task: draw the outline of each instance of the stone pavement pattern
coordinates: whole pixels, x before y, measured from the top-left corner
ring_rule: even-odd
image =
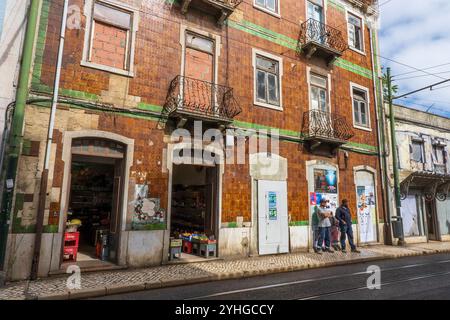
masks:
[[[346,253],[338,252],[319,255],[312,253],[300,253],[270,256],[255,257],[237,260],[217,260],[213,261],[187,264],[176,264],[140,269],[85,273],[81,279],[81,290],[69,290],[66,284],[68,275],[53,277],[32,281],[13,282],[0,290],[0,300],[49,299],[75,299],[164,287],[218,280],[239,278],[279,272],[283,272],[343,264],[355,263],[376,260],[445,252],[450,252],[450,243],[443,243],[435,242],[398,247],[377,245],[361,248],[361,253]]]

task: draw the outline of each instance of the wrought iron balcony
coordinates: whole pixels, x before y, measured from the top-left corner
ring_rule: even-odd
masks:
[[[436,164],[435,162],[434,167],[434,169],[435,173],[440,174],[445,174],[447,173],[447,169],[446,164]]]
[[[181,0],[181,11],[184,15],[188,12],[191,7],[212,15],[217,18],[217,22],[219,26],[223,25],[224,21],[233,13],[236,8],[243,0]]]
[[[314,19],[309,19],[301,25],[298,43],[298,54],[305,54],[308,59],[314,56],[320,57],[326,60],[328,64],[332,63],[337,58],[341,56],[344,51],[348,48],[347,42],[344,38],[341,31],[331,27]]]
[[[238,115],[242,111],[234,97],[232,88],[200,80],[182,76],[177,76],[171,81],[163,111],[167,116],[177,118],[184,123],[189,119],[195,119],[224,124],[232,122],[234,117]]]
[[[379,1],[377,0],[348,0],[351,4],[362,10],[365,14],[372,15],[378,15],[379,13]]]
[[[334,114],[317,110],[314,110],[303,113],[302,133],[306,146],[311,152],[318,148],[318,150],[324,146],[326,146],[327,153],[334,154],[337,148],[345,143],[354,136],[353,130],[344,117]]]

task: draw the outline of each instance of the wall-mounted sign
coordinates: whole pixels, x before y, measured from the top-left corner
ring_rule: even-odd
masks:
[[[152,229],[153,226],[160,225],[165,223],[165,214],[164,210],[160,208],[160,198],[148,198],[148,185],[135,185],[135,198],[133,202],[134,210],[132,220],[132,230],[139,230]]]
[[[314,190],[316,193],[329,194],[337,194],[338,190],[337,189],[337,174],[335,170],[314,169]]]
[[[269,220],[277,220],[278,215],[277,206],[277,193],[272,191],[269,191],[268,194],[268,210]]]
[[[360,236],[361,242],[369,242],[376,241],[376,235],[374,229],[376,214],[376,203],[375,196],[374,187],[370,186],[357,186],[357,197],[358,201],[357,205],[358,209],[358,221],[360,229]]]

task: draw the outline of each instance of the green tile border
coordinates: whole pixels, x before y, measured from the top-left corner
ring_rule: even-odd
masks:
[[[294,227],[305,226],[309,226],[309,221],[291,221],[290,223],[289,221],[289,226]]]

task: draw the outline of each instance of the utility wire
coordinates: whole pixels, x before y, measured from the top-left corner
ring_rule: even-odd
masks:
[[[388,0],[384,2],[378,6],[379,8],[384,5],[389,3],[394,0]]]
[[[420,69],[422,70],[428,70],[436,68],[443,66],[450,65],[450,62],[442,64],[440,64],[438,65],[425,68]],[[402,73],[395,75],[391,76],[393,77],[396,77],[410,74],[419,72],[421,71],[411,71],[409,72]]]
[[[381,58],[398,64],[415,70],[419,72],[422,72],[428,75],[433,76],[442,80],[447,80],[446,78],[430,73],[422,69],[417,68],[407,64],[394,60],[390,58],[384,57],[375,53],[377,56]]]
[[[418,76],[405,77],[403,78],[395,79],[395,81],[399,81],[413,79],[417,78],[428,77],[432,75],[420,75]],[[450,73],[450,71],[445,71],[441,72],[433,73],[433,75],[444,74]]]

